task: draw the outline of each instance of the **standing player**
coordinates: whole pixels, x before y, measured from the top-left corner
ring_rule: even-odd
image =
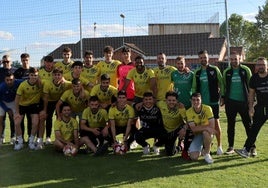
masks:
[[[165,95],[168,91],[172,91],[172,87],[171,76],[172,72],[176,70],[176,68],[172,66],[168,65],[166,65],[167,59],[165,54],[163,53],[159,53],[157,56],[157,61],[158,67],[154,68],[153,70],[155,74],[157,86],[157,94],[156,98],[158,101],[163,100],[165,100]]]
[[[109,108],[116,98],[118,91],[114,86],[110,85],[110,78],[108,74],[102,74],[100,80],[100,84],[95,85],[92,89],[90,95],[91,96],[97,96],[99,99],[100,103],[100,107],[107,110],[107,112]]]
[[[140,56],[137,56],[135,59],[135,68],[130,70],[126,78],[125,83],[123,87],[123,91],[124,89],[125,91],[132,80],[134,82],[135,90],[135,95],[134,102],[142,102],[143,94],[146,92],[152,92],[154,98],[156,97],[157,91],[156,79],[154,74],[153,70],[145,67],[144,62],[144,58]]]
[[[84,55],[84,67],[82,71],[81,76],[87,79],[89,84],[87,88],[89,92],[90,92],[93,87],[97,84],[100,76],[100,70],[97,66],[93,64],[93,52],[91,51],[86,51]]]
[[[77,115],[81,120],[83,110],[85,109],[87,105],[87,101],[89,97],[89,94],[87,90],[84,90],[84,89],[80,80],[78,79],[73,79],[72,82],[72,89],[69,89],[64,92],[58,101],[56,105],[57,120],[58,119],[59,121],[61,119],[60,112],[60,107],[63,102],[67,102],[71,107],[72,113],[72,117],[74,117],[74,119]]]
[[[248,135],[250,130],[251,124],[251,120],[248,111],[248,103],[249,81],[252,74],[250,70],[247,66],[240,64],[240,56],[236,52],[232,52],[230,58],[231,62],[231,66],[224,70],[223,75],[223,79],[225,87],[225,91],[224,98],[221,102],[225,104],[225,110],[227,118],[227,130],[228,142],[229,146],[225,154],[230,154],[234,153],[234,148],[235,126],[237,113],[239,113],[241,118],[247,135]]]
[[[121,56],[123,60],[122,62],[123,63],[118,66],[119,85],[119,90],[123,90],[122,89],[125,83],[126,78],[128,73],[131,69],[135,68],[135,64],[131,61],[131,49],[124,47],[121,51]],[[128,86],[125,91],[126,91],[127,95],[127,99],[132,102],[135,96],[135,91],[134,82],[131,80]]]
[[[8,73],[5,74],[4,83],[3,81],[0,85],[0,134],[3,130],[4,126],[4,118],[6,115],[6,113],[8,113],[10,122],[10,140],[12,144],[14,144],[16,140],[15,136],[15,132],[14,121],[13,117],[15,113],[15,102],[16,92],[22,80],[20,80],[14,79],[14,75],[13,74],[8,72]],[[2,143],[2,139],[0,143],[1,145]]]
[[[222,76],[220,71],[218,67],[209,64],[209,60],[208,53],[205,49],[204,51],[200,51],[198,54],[200,60],[201,66],[201,67],[196,70],[194,75],[193,82],[193,92],[196,92],[201,93],[203,105],[204,104],[211,106],[213,113],[215,121],[215,125],[217,142],[217,152],[218,156],[223,154],[221,138],[221,130],[219,118],[219,102],[220,98],[224,95],[224,88]]]
[[[40,83],[38,77],[38,70],[35,68],[30,68],[29,71],[29,79],[22,82],[19,87],[16,94],[15,103],[16,108],[14,118],[16,137],[17,135],[17,142],[15,143],[14,150],[18,150],[22,149],[23,145],[22,131],[20,126],[25,114],[27,113],[30,114],[32,122],[32,127],[28,145],[30,149],[34,149],[36,148],[35,143],[35,137],[38,129],[39,121],[39,113],[42,109],[41,108],[40,102],[41,94],[41,88]]]
[[[74,62],[71,59],[72,55],[72,51],[69,47],[65,47],[67,48],[64,48],[62,53],[63,59],[63,61],[57,62],[55,63],[55,67],[60,67],[58,68],[62,69],[64,74],[70,71],[71,71],[71,67]]]
[[[47,80],[43,82],[43,93],[44,109],[46,110],[46,114],[47,114],[46,118],[40,120],[39,133],[39,137],[43,139],[43,137],[45,129],[46,129],[46,144],[50,144],[51,142],[52,124],[52,120],[56,105],[61,96],[66,90],[71,89],[72,85],[72,83],[63,79],[63,72],[60,68],[55,68],[52,72],[52,81]],[[42,140],[40,140],[39,145],[38,143],[37,148],[42,147]]]
[[[191,106],[191,102],[190,100],[192,92],[192,85],[193,77],[194,73],[192,71],[188,70],[186,66],[185,65],[185,58],[182,56],[178,56],[176,59],[177,70],[173,72],[172,71],[171,79],[174,85],[174,90],[178,95],[178,100],[182,103],[183,103],[186,109],[190,108]]]
[[[104,61],[100,61],[97,65],[97,66],[100,70],[100,75],[107,74],[109,75],[111,79],[110,80],[110,84],[116,88],[118,88],[118,77],[117,73],[118,65],[122,64],[121,63],[120,61],[112,59],[113,55],[113,47],[109,46],[105,46],[104,51],[104,56],[105,60]]]
[[[39,71],[39,76],[41,80],[41,81],[46,80],[52,81],[52,73],[54,66],[54,60],[52,56],[46,56],[43,58],[44,64],[44,65]]]
[[[250,80],[249,85],[249,114],[253,119],[253,123],[249,132],[247,136],[247,138],[244,144],[244,148],[235,150],[239,155],[243,157],[247,157],[251,156],[253,157],[257,155],[256,148],[252,147],[255,143],[258,135],[261,128],[267,120],[268,118],[268,68],[267,59],[263,57],[259,57],[257,61],[256,66],[257,73],[253,74],[253,75]],[[254,107],[254,100],[256,96],[257,102]]]

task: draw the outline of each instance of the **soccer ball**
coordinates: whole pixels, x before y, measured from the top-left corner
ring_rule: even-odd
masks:
[[[65,156],[72,156],[76,155],[77,151],[77,150],[74,146],[70,145],[65,145],[63,149],[63,152]]]
[[[117,155],[124,155],[127,151],[127,149],[125,145],[120,143],[117,143],[114,147],[114,153]]]

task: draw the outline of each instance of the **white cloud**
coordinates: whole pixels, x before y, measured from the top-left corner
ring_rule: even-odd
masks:
[[[9,32],[4,31],[0,31],[0,39],[9,40],[13,40],[14,38],[14,36]]]
[[[80,33],[78,32],[76,32],[72,30],[59,30],[55,31],[46,31],[40,32],[40,36],[45,37],[57,37],[64,38],[76,36]]]
[[[256,13],[249,13],[247,14],[242,14],[242,15],[244,19],[249,21],[252,22],[256,22],[256,18],[254,17],[258,14]]]

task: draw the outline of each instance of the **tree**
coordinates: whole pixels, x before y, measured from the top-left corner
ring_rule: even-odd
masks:
[[[248,51],[249,47],[250,48],[252,40],[250,36],[255,35],[255,26],[253,22],[250,22],[244,19],[243,16],[236,14],[232,14],[228,20],[229,28],[229,34],[230,46],[243,46],[245,51]],[[226,37],[226,21],[225,21],[221,24],[220,29],[220,35]]]
[[[268,13],[268,0],[266,0],[266,4],[261,7],[259,7],[259,11],[257,16],[254,18],[256,18],[255,29],[254,35],[251,36],[251,43],[252,43],[249,49],[249,51],[247,55],[247,59],[252,60],[256,60],[259,56],[268,57]]]

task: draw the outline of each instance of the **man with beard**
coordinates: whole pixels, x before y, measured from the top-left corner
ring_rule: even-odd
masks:
[[[156,79],[153,70],[150,69],[145,67],[144,62],[144,58],[140,56],[137,56],[135,59],[135,66],[137,66],[133,69],[131,69],[127,75],[124,86],[123,86],[122,90],[126,90],[126,89],[130,83],[131,79],[134,83],[135,88],[135,92],[134,103],[137,103],[142,102],[143,94],[146,92],[151,92],[153,93],[153,97],[155,98],[157,93]]]
[[[176,62],[177,70],[173,72],[172,71],[171,79],[174,85],[174,90],[178,95],[178,100],[182,103],[183,103],[186,109],[190,108],[191,106],[190,97],[191,99],[192,89],[192,82],[194,73],[188,69],[185,64],[185,59],[183,56],[179,56],[176,58]]]
[[[87,149],[91,149],[95,154],[95,155],[102,154],[108,148],[104,149],[103,148],[104,138],[108,136],[108,115],[106,110],[100,108],[100,104],[99,100],[97,96],[91,96],[89,99],[88,106],[83,112],[81,121],[80,122],[80,130],[81,142],[82,142],[86,143]]]
[[[249,114],[253,119],[253,123],[249,132],[246,140],[243,149],[239,149],[235,150],[239,155],[246,158],[253,154],[252,156],[256,156],[257,154],[255,150],[254,152],[256,153],[250,152],[250,150],[253,144],[255,144],[256,139],[261,128],[264,124],[268,118],[268,72],[267,59],[263,57],[259,57],[257,61],[256,66],[257,73],[253,74],[253,75],[250,80],[249,85]],[[255,105],[254,107],[254,103],[255,95],[257,100]]]
[[[243,123],[247,136],[250,130],[251,120],[248,111],[248,103],[249,81],[252,74],[250,70],[247,66],[240,64],[240,56],[236,52],[232,52],[230,58],[231,62],[231,66],[224,70],[223,75],[223,80],[225,87],[225,93],[221,105],[225,104],[225,110],[227,118],[227,126],[228,144],[228,148],[225,154],[233,154],[234,152],[235,125],[237,113],[239,113]],[[253,145],[252,151],[256,149]]]
[[[176,68],[172,66],[166,64],[167,62],[167,58],[165,54],[161,52],[157,56],[157,62],[158,66],[153,69],[153,70],[155,74],[157,86],[157,94],[156,99],[159,101],[163,101],[165,100],[165,96],[168,91],[172,91],[172,87],[173,85],[171,81],[171,76],[172,72],[176,70]]]
[[[114,86],[110,85],[110,76],[107,74],[102,74],[100,80],[100,84],[95,85],[92,89],[90,93],[90,96],[97,96],[99,99],[100,103],[100,107],[107,110],[108,111],[112,103],[115,102],[118,90]]]
[[[217,142],[217,152],[218,156],[223,154],[221,139],[221,131],[219,117],[219,104],[220,96],[223,96],[224,91],[222,75],[218,67],[209,64],[209,56],[207,51],[203,50],[198,53],[199,58],[201,65],[201,67],[196,70],[194,76],[192,89],[194,94],[196,92],[201,93],[203,103],[210,106],[212,109],[215,121],[215,125]]]

